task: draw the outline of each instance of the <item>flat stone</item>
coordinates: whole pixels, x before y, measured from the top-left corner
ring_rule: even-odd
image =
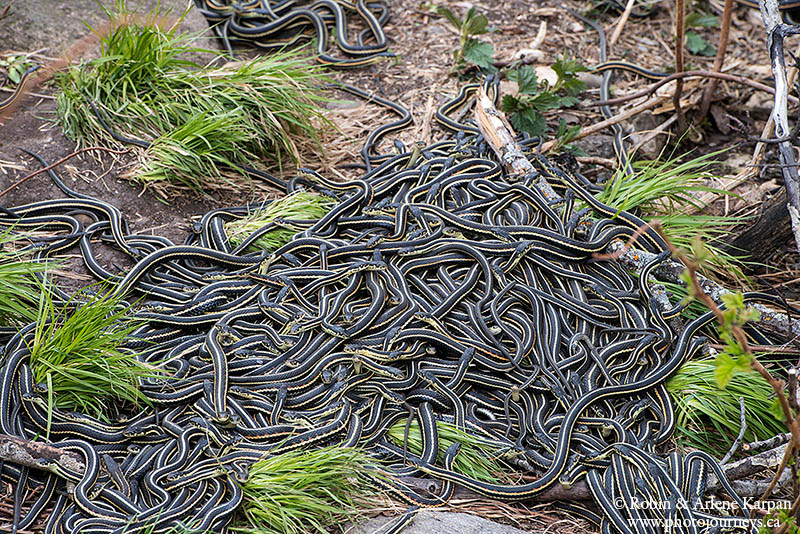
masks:
[[[402,530],[402,534],[525,534],[525,531],[509,526],[500,524],[486,519],[468,514],[442,511],[430,511],[426,510],[418,513],[408,525]],[[348,530],[348,534],[370,534],[389,527],[388,523],[397,521],[399,517],[376,517],[355,525],[353,529]]]

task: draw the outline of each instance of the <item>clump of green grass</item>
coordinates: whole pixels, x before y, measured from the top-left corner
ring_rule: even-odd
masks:
[[[126,339],[139,325],[129,317],[129,309],[119,297],[106,295],[89,295],[84,291],[77,294],[63,306],[57,306],[49,292],[40,293],[36,330],[30,350],[30,364],[35,380],[48,386],[50,408],[81,412],[105,420],[105,406],[113,401],[135,405],[148,400],[139,392],[138,383],[140,378],[156,376],[154,370],[138,361],[135,353],[122,347]]]
[[[481,481],[495,483],[504,481],[503,473],[508,473],[514,470],[503,460],[509,452],[501,449],[477,436],[463,431],[454,425],[441,421],[436,421],[439,438],[439,463],[443,462],[444,453],[449,446],[456,442],[460,442],[462,446],[454,461],[453,471],[457,472]],[[420,454],[422,450],[422,438],[418,421],[413,421],[409,428],[407,443],[407,450],[414,454]],[[405,422],[400,422],[391,427],[386,435],[397,445],[402,447],[405,439]]]
[[[721,456],[727,452],[740,430],[740,397],[744,398],[747,427],[744,440],[751,441],[766,439],[785,431],[785,424],[771,413],[773,389],[758,373],[736,373],[725,389],[720,389],[714,375],[716,366],[714,358],[686,362],[667,383],[667,389],[674,399],[679,443],[700,449]]]
[[[0,326],[8,327],[17,326],[31,322],[36,318],[37,312],[36,304],[42,291],[42,283],[35,275],[47,270],[48,264],[29,260],[23,255],[10,248],[18,237],[13,234],[11,228],[0,233]]]
[[[231,530],[256,534],[296,534],[310,532],[328,533],[327,528],[357,515],[355,499],[375,493],[365,482],[364,475],[369,468],[369,459],[360,449],[331,447],[308,450],[296,450],[261,460],[251,466],[247,482],[243,483],[243,518],[234,525]]]
[[[280,221],[287,226],[273,229],[256,240],[247,249],[272,251],[276,250],[291,240],[296,233],[310,226],[330,211],[335,204],[335,199],[313,193],[299,191],[277,200],[273,201],[254,211],[245,217],[226,222],[224,226],[227,235],[232,245],[236,247],[243,243],[247,237],[267,224],[276,221]]]
[[[310,139],[319,146],[318,130],[327,125],[318,104],[326,99],[315,90],[327,81],[319,66],[308,63],[299,51],[284,51],[239,63],[231,63],[220,67],[202,66],[185,58],[190,54],[204,53],[219,57],[221,52],[201,49],[194,45],[200,34],[178,34],[175,26],[163,30],[156,25],[130,25],[124,2],[119,2],[115,13],[106,11],[116,28],[107,36],[101,37],[101,57],[71,67],[57,77],[61,90],[58,96],[58,121],[67,135],[82,145],[95,144],[115,145],[119,144],[103,126],[89,103],[94,103],[111,129],[124,136],[154,144],[143,156],[144,168],[141,178],[145,184],[170,184],[199,193],[226,184],[225,177],[245,165],[265,159],[276,162],[281,168],[286,158],[297,161],[295,141]]]
[[[635,175],[626,177],[620,170],[598,195],[599,200],[617,209],[637,212],[646,221],[657,219],[662,222],[665,233],[672,243],[679,247],[690,248],[695,239],[702,238],[711,254],[704,266],[705,274],[716,274],[737,280],[745,280],[741,267],[741,259],[728,253],[713,245],[713,240],[726,236],[731,227],[741,222],[741,218],[686,213],[688,208],[702,209],[694,195],[703,192],[711,192],[728,195],[732,193],[703,185],[713,176],[709,168],[720,162],[713,160],[723,151],[718,151],[690,159],[680,156],[671,157],[661,161],[640,161],[633,164]]]

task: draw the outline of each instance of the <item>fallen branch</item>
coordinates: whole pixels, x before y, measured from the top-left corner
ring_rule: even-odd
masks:
[[[656,107],[665,101],[667,97],[660,97],[653,100],[648,100],[614,116],[581,129],[576,136],[572,138],[572,141],[580,139],[601,131],[608,127],[626,120],[646,110]],[[542,153],[545,153],[552,149],[559,142],[556,140],[552,140],[543,144],[541,148]]]
[[[724,73],[719,73],[711,71],[699,70],[695,71],[686,71],[674,73],[643,89],[627,95],[611,99],[594,102],[584,107],[595,107],[620,104],[638,98],[652,95],[656,90],[670,82],[681,79],[697,77],[704,78],[715,78],[740,84],[775,95],[775,91],[772,87],[749,79],[745,77]],[[788,100],[795,104],[800,103],[800,99],[796,97],[789,95]]]
[[[791,318],[786,314],[778,312],[759,303],[751,303],[750,306],[759,311],[760,315],[759,324],[767,327],[771,330],[787,338],[800,337],[800,319]],[[621,239],[612,242],[606,250],[606,255],[615,255],[622,264],[635,272],[639,272],[646,265],[655,260],[656,255],[646,251],[630,248]],[[653,276],[658,280],[684,285],[681,276],[685,269],[681,263],[670,260],[666,260],[653,270]],[[726,288],[698,273],[697,276],[701,287],[715,303],[722,303],[721,296],[732,292]]]
[[[772,116],[775,126],[775,134],[777,138],[787,137],[791,130],[788,123],[787,101],[788,93],[787,73],[784,58],[784,45],[783,40],[785,36],[800,33],[800,29],[790,25],[783,24],[781,17],[777,0],[761,0],[760,9],[767,33],[767,45],[770,55],[772,72],[775,82],[775,92]],[[787,207],[795,240],[798,250],[800,250],[800,189],[797,165],[791,143],[787,141],[783,141],[778,144],[780,162],[788,199]]]
[[[523,153],[521,147],[515,140],[515,135],[512,128],[505,118],[497,110],[491,100],[481,87],[478,96],[475,114],[477,123],[482,134],[498,156],[506,170],[511,181],[516,181],[535,171],[534,167]],[[542,176],[536,185],[548,201],[557,200],[559,196],[546,181]]]
[[[36,469],[52,471],[50,465],[54,463],[72,472],[83,473],[86,466],[78,455],[44,443],[31,441],[15,436],[0,434],[0,460]]]

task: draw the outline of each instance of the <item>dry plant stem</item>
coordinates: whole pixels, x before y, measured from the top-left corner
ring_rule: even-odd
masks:
[[[675,72],[684,72],[684,66],[683,53],[684,45],[684,35],[685,31],[684,26],[685,8],[685,4],[684,0],[676,0],[675,4],[676,12],[675,47]],[[673,104],[678,120],[678,127],[681,133],[686,131],[686,124],[685,117],[681,108],[680,102],[683,86],[683,79],[679,78],[676,84],[675,90],[673,94]]]
[[[783,138],[788,136],[790,132],[788,121],[787,101],[788,89],[786,68],[784,58],[784,45],[783,40],[785,36],[800,33],[796,27],[783,24],[779,11],[777,0],[762,0],[760,7],[762,16],[767,32],[767,44],[770,55],[772,72],[775,82],[775,92],[772,116],[775,126],[775,134],[777,138]],[[793,148],[790,141],[784,141],[778,144],[779,154],[779,159],[787,193],[787,207],[795,240],[798,250],[800,250],[800,189],[797,165]]]
[[[617,41],[620,36],[622,31],[632,11],[633,7],[635,3],[635,0],[628,0],[626,7],[621,16],[613,33],[608,42],[609,47],[613,47]]]
[[[603,130],[612,125],[626,120],[642,112],[655,107],[663,103],[666,97],[660,97],[655,99],[646,101],[628,110],[602,121],[581,129],[579,133],[572,140],[578,140]],[[557,144],[557,140],[552,140],[543,144],[540,152],[545,153],[552,149]]]
[[[733,0],[725,0],[723,11],[718,48],[713,68],[713,72],[720,72],[723,64],[729,38],[729,33],[733,9]],[[712,97],[717,87],[718,82],[718,78],[711,78],[704,91],[701,103],[698,120],[702,120],[707,114],[710,107]]]
[[[592,103],[590,107],[597,107],[607,105],[615,105],[642,97],[651,95],[658,89],[666,84],[679,79],[696,77],[707,78],[714,78],[741,84],[774,95],[775,91],[773,88],[745,77],[724,73],[720,73],[709,71],[698,70],[696,71],[687,71],[674,73],[658,81],[646,88],[627,95],[607,100]],[[795,104],[800,103],[800,99],[796,97],[789,95],[788,100]]]
[[[60,159],[54,163],[27,175],[14,183],[0,193],[0,198],[4,196],[30,179],[53,168],[78,155],[85,152],[98,150],[116,154],[123,154],[129,152],[129,150],[117,150],[104,147],[95,146],[93,147],[86,147],[78,150]]]
[[[0,14],[0,20],[2,20],[7,17],[13,4],[14,0],[10,0],[3,10]]]
[[[720,462],[720,466],[726,464],[742,443],[747,427],[746,420],[746,411],[743,397],[739,397],[740,411],[740,430],[736,439],[729,450]]]

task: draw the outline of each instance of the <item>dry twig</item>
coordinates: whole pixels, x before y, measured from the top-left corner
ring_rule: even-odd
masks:
[[[725,0],[721,25],[719,43],[713,68],[713,72],[719,73],[722,67],[729,39],[729,33],[733,8],[733,0]],[[698,120],[700,120],[706,116],[710,107],[712,97],[717,86],[718,82],[718,78],[711,78],[704,91],[701,103]]]

